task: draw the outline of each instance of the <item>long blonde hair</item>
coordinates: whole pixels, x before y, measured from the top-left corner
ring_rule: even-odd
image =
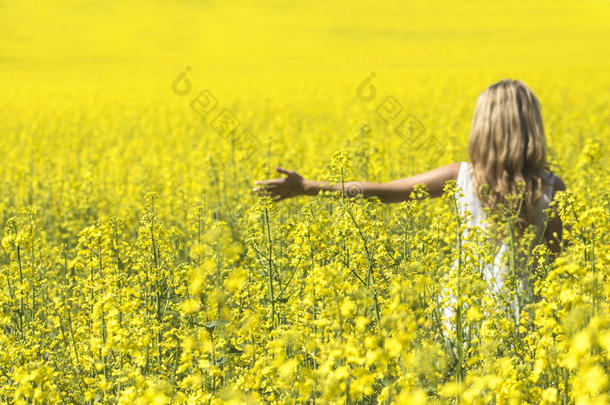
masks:
[[[526,225],[534,223],[534,208],[542,194],[545,170],[548,170],[544,130],[540,110],[540,103],[530,89],[521,81],[508,79],[504,79],[490,86],[482,92],[478,99],[473,118],[469,147],[470,160],[472,164],[475,189],[483,205],[492,208],[506,203],[508,195],[522,195],[518,224],[521,231]],[[487,192],[482,196],[482,187],[486,183]],[[525,183],[525,189],[517,187],[521,181]]]

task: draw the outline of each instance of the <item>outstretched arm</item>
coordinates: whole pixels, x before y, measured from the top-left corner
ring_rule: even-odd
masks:
[[[321,191],[338,191],[345,190],[347,196],[361,195],[365,197],[375,196],[385,203],[391,203],[409,200],[415,186],[421,184],[425,185],[431,197],[438,197],[442,195],[444,186],[448,180],[457,180],[460,164],[459,162],[437,168],[430,171],[405,178],[384,183],[366,182],[347,182],[343,185],[305,179],[296,172],[279,167],[275,169],[280,173],[285,174],[286,177],[255,182],[258,187],[252,189],[262,195],[269,195],[276,201],[300,195],[316,195]]]

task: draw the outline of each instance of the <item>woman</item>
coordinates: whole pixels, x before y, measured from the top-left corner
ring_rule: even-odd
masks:
[[[456,180],[463,193],[458,199],[462,207],[473,215],[468,219],[470,225],[484,226],[484,207],[492,208],[506,201],[507,197],[519,192],[519,182],[525,182],[525,193],[519,214],[518,226],[522,229],[529,224],[535,225],[539,233],[543,233],[549,248],[555,253],[559,252],[562,230],[560,219],[555,215],[544,228],[544,209],[548,207],[556,192],[566,189],[561,179],[548,171],[545,139],[539,101],[522,81],[505,79],[490,86],[479,96],[474,114],[469,144],[470,162],[458,162],[410,177],[383,183],[368,182],[346,183],[345,189],[357,189],[363,197],[376,196],[385,204],[409,200],[414,187],[419,184],[425,185],[431,197],[441,197],[445,184],[450,180]],[[303,179],[297,172],[278,167],[277,171],[287,177],[255,182],[260,186],[253,189],[261,194],[269,195],[276,201],[301,195],[317,195],[321,190],[340,191],[343,185]],[[483,199],[481,194],[484,183],[487,190]]]
[[[535,225],[537,242],[543,237],[553,254],[559,253],[562,234],[562,224],[557,214],[553,216],[546,222],[544,209],[548,208],[556,193],[566,189],[563,181],[548,170],[544,130],[540,110],[540,103],[528,87],[521,81],[505,79],[490,86],[479,95],[474,113],[469,143],[469,162],[458,162],[410,177],[385,183],[365,182],[351,182],[344,185],[305,179],[296,172],[278,167],[277,171],[287,177],[255,182],[259,186],[253,189],[262,195],[269,195],[276,201],[300,195],[317,195],[321,190],[336,191],[342,190],[357,191],[356,195],[375,196],[385,203],[402,202],[410,199],[414,187],[419,184],[425,185],[431,197],[440,197],[447,182],[455,179],[461,192],[457,196],[458,207],[464,215],[467,229],[476,226],[486,229],[485,212],[498,213],[498,207],[510,205],[517,211],[517,236],[529,225]],[[483,277],[488,283],[488,291],[497,303],[501,296],[508,269],[507,261],[509,248],[505,243],[501,243],[491,264],[484,266]],[[456,331],[456,339],[447,339],[452,347],[460,349],[464,330],[456,314],[456,308],[462,308],[448,288],[443,287],[443,314],[445,329]],[[520,323],[520,315],[529,294],[523,294],[527,279],[520,277],[521,281],[516,286],[518,294],[509,299],[505,307],[514,318],[516,328]],[[465,241],[470,240],[465,230],[462,235]],[[514,195],[520,196],[518,206],[515,203]],[[457,259],[452,268],[459,268]],[[347,192],[348,197],[353,197],[355,193]],[[502,239],[502,235],[496,234],[498,241]]]
[[[498,212],[498,207],[510,204],[518,211],[517,234],[521,234],[528,225],[534,225],[536,229],[536,241],[544,238],[550,250],[555,254],[559,253],[562,234],[562,224],[557,214],[553,216],[546,222],[544,209],[548,208],[556,193],[566,189],[563,181],[548,170],[545,139],[539,101],[522,81],[505,79],[490,86],[479,96],[474,113],[469,143],[469,162],[458,162],[410,177],[385,183],[365,182],[351,182],[344,185],[305,179],[296,172],[278,167],[277,171],[287,177],[255,182],[259,186],[253,189],[262,195],[269,195],[276,201],[300,195],[316,195],[321,191],[357,190],[364,197],[375,196],[385,203],[402,202],[410,199],[414,187],[419,184],[425,185],[431,197],[440,197],[447,182],[455,179],[461,192],[457,197],[458,206],[464,215],[467,228],[478,226],[486,230],[485,206],[493,213]],[[488,284],[488,290],[496,302],[500,298],[508,270],[507,259],[508,246],[502,242],[496,252],[493,263],[485,266],[483,275]],[[456,317],[456,297],[445,287],[443,291],[443,316],[446,329],[456,331],[458,341],[462,341],[462,330]],[[520,314],[528,299],[522,294],[527,277],[517,284],[518,294],[509,299],[506,309],[514,315],[515,326],[519,325]],[[510,196],[521,195],[519,204],[515,208],[515,199]],[[453,338],[448,340],[453,347],[460,347]],[[466,242],[469,238],[465,230],[463,236]],[[457,259],[453,267],[458,268]]]

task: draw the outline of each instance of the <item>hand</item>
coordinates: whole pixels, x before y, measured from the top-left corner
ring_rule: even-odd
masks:
[[[252,190],[262,196],[267,195],[272,197],[273,201],[277,202],[287,198],[293,197],[305,194],[304,178],[296,172],[279,167],[276,167],[276,171],[286,175],[286,177],[275,179],[259,181],[254,182],[260,187],[256,187]]]

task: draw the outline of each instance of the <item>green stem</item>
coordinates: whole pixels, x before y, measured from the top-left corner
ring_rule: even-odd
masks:
[[[268,254],[267,258],[268,264],[268,280],[270,297],[271,305],[271,323],[273,328],[275,325],[275,301],[273,285],[273,273],[272,250],[272,240],[271,236],[268,210],[265,208],[264,216],[265,224],[267,229],[268,249]]]

